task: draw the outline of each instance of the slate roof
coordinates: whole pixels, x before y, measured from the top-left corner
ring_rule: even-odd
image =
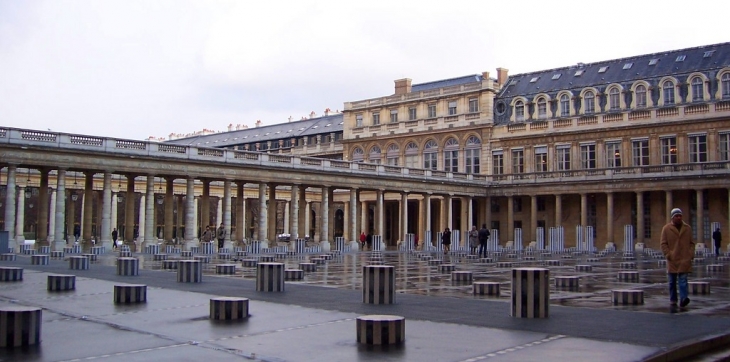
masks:
[[[453,78],[412,85],[411,92],[417,92],[424,91],[446,87],[471,83],[477,82],[481,82],[483,80],[483,76],[480,73],[475,75],[469,75]]]
[[[224,147],[236,145],[307,136],[322,134],[328,134],[334,132],[341,132],[343,129],[343,117],[341,113],[333,115],[258,127],[206,135],[201,135],[168,141],[166,143],[182,145],[186,145],[212,147]]]

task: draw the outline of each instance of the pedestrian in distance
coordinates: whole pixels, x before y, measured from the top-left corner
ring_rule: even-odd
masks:
[[[479,256],[485,258],[487,257],[487,245],[490,234],[489,230],[486,228],[486,224],[483,224],[481,229],[479,231]]]
[[[81,234],[81,229],[79,224],[75,224],[74,226],[73,233],[75,240],[75,244],[76,242],[77,244]]]
[[[116,228],[114,228],[111,234],[112,235],[113,243],[113,249],[116,249],[117,247],[118,232]]]
[[[212,240],[212,234],[209,226],[206,226],[201,238],[201,241],[204,242],[211,242]]]
[[[451,240],[451,232],[450,230],[447,226],[442,234],[442,242],[444,250],[444,254],[448,254],[450,250]]]
[[[362,231],[359,238],[361,246],[361,250],[364,250],[367,238],[366,233],[363,231]]]
[[[672,307],[676,307],[678,300],[680,307],[685,307],[689,304],[690,300],[688,296],[688,275],[691,271],[695,248],[695,243],[692,239],[692,231],[690,226],[682,220],[682,210],[678,208],[673,208],[670,213],[671,221],[663,227],[660,239],[661,250],[666,259],[669,287],[670,302]],[[679,287],[679,300],[677,297],[677,283]]]
[[[224,247],[224,243],[226,232],[225,228],[223,223],[222,222],[217,230],[218,249],[219,248],[220,249]]]
[[[477,229],[476,225],[473,225],[471,230],[470,231],[468,236],[470,249],[470,255],[475,255],[478,247],[479,245],[479,232]]]
[[[716,257],[721,255],[721,245],[722,237],[721,232],[719,227],[718,226],[714,232],[713,232],[712,236],[714,243]]]

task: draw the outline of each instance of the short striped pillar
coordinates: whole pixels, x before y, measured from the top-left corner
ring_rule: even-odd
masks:
[[[598,258],[588,258],[587,257],[586,262],[591,263],[595,263],[600,261],[600,259]]]
[[[194,260],[200,261],[202,263],[210,263],[211,259],[212,258],[208,255],[196,255],[195,257],[194,255]]]
[[[622,260],[627,261],[632,261],[636,260],[635,256],[624,256],[623,255]]]
[[[177,281],[187,283],[198,283],[202,282],[202,266],[200,262],[196,260],[179,260],[178,263]]]
[[[549,283],[549,269],[539,268],[516,268],[512,270],[511,303],[511,316],[519,318],[549,318],[549,298],[550,294]]]
[[[191,246],[189,251],[193,254],[197,254],[200,253],[200,247],[198,246]]]
[[[285,269],[285,280],[289,281],[298,280],[302,280],[303,278],[303,270],[301,269]]]
[[[321,265],[326,264],[326,259],[319,257],[313,257],[315,258],[310,258],[310,262],[315,263],[313,264]]]
[[[0,307],[0,348],[7,348],[20,347],[40,344],[41,340],[42,308],[19,306],[12,305]]]
[[[88,258],[90,262],[94,262],[98,261],[98,255],[96,254],[85,253],[81,255]]]
[[[451,280],[454,282],[471,282],[473,279],[473,275],[471,271],[452,271],[451,274]]]
[[[217,259],[222,260],[230,260],[232,259],[232,255],[229,253],[218,253],[217,258]]]
[[[255,267],[258,263],[258,259],[248,258],[246,259],[241,260],[243,268],[244,267],[250,267],[248,268]]]
[[[24,245],[20,245],[20,253],[24,255],[34,255],[36,254],[36,250],[34,248],[33,249],[34,245],[28,244],[22,244]]]
[[[165,245],[165,253],[168,254],[172,254],[176,253],[174,251],[176,247],[173,245]]]
[[[439,271],[444,272],[451,272],[455,270],[455,265],[453,264],[442,264],[438,266]]]
[[[635,271],[619,271],[618,274],[618,280],[624,282],[639,282],[639,272]]]
[[[124,276],[139,276],[139,260],[136,258],[117,258],[117,275]]]
[[[496,265],[497,268],[511,268],[513,267],[513,263],[511,262],[497,262]]]
[[[216,253],[217,247],[214,242],[201,242],[200,245],[200,253],[206,255],[212,255]]]
[[[619,265],[620,269],[637,269],[637,265],[636,262],[620,262]]]
[[[45,254],[47,255],[51,253],[51,247],[47,245],[45,246],[40,246],[39,249],[39,253],[41,254]]]
[[[247,318],[249,315],[249,298],[227,297],[210,298],[210,319],[224,321],[239,320]]]
[[[477,295],[500,296],[500,282],[473,282],[473,294]]]
[[[220,264],[216,265],[216,274],[225,275],[234,275],[236,270],[236,265],[234,264]]]
[[[0,267],[0,282],[17,281],[23,281],[23,268],[15,267]]]
[[[218,254],[229,254],[231,253],[230,248],[218,248]]]
[[[560,257],[563,259],[573,259],[573,255],[567,254],[565,254]]]
[[[70,256],[69,259],[69,269],[76,270],[88,270],[89,268],[90,263],[89,258],[88,258],[84,256]]]
[[[131,250],[128,244],[122,244],[120,245],[119,246],[119,250],[122,251],[131,251]]]
[[[286,259],[287,257],[287,253],[285,252],[277,252],[279,253],[275,253],[275,259],[279,260]]]
[[[370,345],[398,345],[405,342],[405,318],[400,316],[388,315],[367,315],[356,318],[356,328],[357,342],[361,344]]]
[[[35,255],[31,255],[31,264],[34,265],[48,265],[50,261],[50,256],[48,255],[44,255],[39,254]]]
[[[167,260],[168,256],[168,254],[162,254],[158,253],[153,255],[153,261],[162,261]]]
[[[114,304],[120,304],[146,303],[146,290],[147,286],[139,284],[124,284],[120,285],[114,285]]]
[[[105,252],[105,248],[102,246],[93,246],[92,248],[91,246],[90,253],[92,254],[99,255],[103,255]]]
[[[69,247],[63,247],[63,252],[66,254],[72,254],[73,252],[73,248]]]
[[[47,291],[64,291],[75,290],[75,275],[52,274],[47,276]]]
[[[159,244],[150,244],[145,246],[145,253],[154,255],[160,253],[160,248]]]
[[[709,264],[711,265],[706,265],[706,271],[711,272],[720,272],[724,271],[724,265],[720,264]]]
[[[256,289],[257,291],[268,292],[285,292],[285,280],[284,276],[285,264],[281,263],[267,262],[260,263],[257,264]]]
[[[577,288],[579,287],[579,283],[580,277],[576,276],[556,276],[555,279],[555,286],[558,288]]]
[[[315,272],[317,269],[317,265],[313,263],[305,262],[301,263],[299,263],[299,268],[304,271],[307,272]]]
[[[272,255],[261,255],[258,257],[258,261],[261,262],[273,262],[275,261],[275,257]]]
[[[64,258],[65,255],[63,251],[51,251],[50,256],[54,259],[60,259]]]
[[[613,305],[644,305],[644,299],[643,290],[630,290],[622,289],[620,290],[612,290],[612,299]]]
[[[0,261],[16,261],[17,257],[16,258],[16,254],[12,253],[3,253],[5,254],[0,254]]]
[[[362,286],[363,298],[363,303],[370,304],[395,304],[395,270],[394,266],[380,265],[367,265],[363,267],[363,282]]]
[[[162,269],[169,270],[177,270],[178,268],[178,260],[163,260],[162,263]]]
[[[82,253],[82,249],[81,245],[74,245],[72,246],[71,247],[71,251],[70,253],[76,254],[80,254]]]
[[[561,260],[545,260],[544,263],[544,265],[549,266],[561,266],[562,264]]]
[[[191,251],[181,251],[181,253],[180,253],[182,258],[192,258],[193,254],[193,252]]]
[[[575,271],[584,272],[591,272],[593,267],[592,265],[576,265],[575,267]]]
[[[508,254],[506,256],[507,259],[516,259],[517,257],[517,255],[512,253]]]
[[[118,256],[121,257],[132,257],[132,252],[130,251],[120,250]]]
[[[435,265],[437,266],[443,263],[443,260],[439,259],[432,259],[428,260],[428,265]]]
[[[479,260],[480,263],[493,263],[494,261],[494,259],[490,257],[484,257]]]
[[[240,250],[235,252],[236,257],[240,258],[241,257],[245,257],[249,254],[248,253],[247,251],[242,251]]]
[[[704,258],[694,258],[693,261],[693,265],[695,265],[704,264],[705,260]]]
[[[711,294],[710,282],[690,282],[688,283],[689,289],[689,293],[693,295],[707,295]]]
[[[662,260],[657,260],[657,266],[661,267],[665,267],[667,265],[667,261],[664,259]]]
[[[522,260],[527,261],[534,261],[537,259],[533,256],[526,256],[522,258],[524,259]]]

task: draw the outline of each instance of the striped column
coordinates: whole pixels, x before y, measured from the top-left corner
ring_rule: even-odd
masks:
[[[299,268],[307,272],[315,272],[317,268],[317,266],[315,263],[307,262],[302,262],[304,263],[299,263]]]
[[[42,308],[19,306],[4,306],[0,308],[0,348],[8,348],[35,345],[40,344],[41,340]]]
[[[31,264],[34,265],[48,265],[50,260],[50,256],[48,255],[32,255],[31,258]]]
[[[618,280],[624,282],[639,282],[639,272],[637,271],[619,271],[618,274]]]
[[[114,304],[120,304],[146,303],[146,290],[147,286],[138,284],[125,284],[121,285],[114,285]]]
[[[511,316],[519,318],[548,318],[549,314],[549,297],[550,293],[549,284],[549,270],[542,268],[516,268],[512,269],[511,308]]]
[[[75,270],[88,270],[90,262],[88,257],[83,256],[73,256],[69,257],[69,268]]]
[[[254,266],[255,268],[258,263],[258,259],[250,258],[246,258],[241,261],[243,267],[253,268]]]
[[[473,275],[471,271],[453,271],[451,274],[451,280],[454,282],[471,282],[473,279]]]
[[[569,288],[573,289],[575,288],[579,288],[579,283],[580,277],[578,276],[556,276],[555,279],[555,286],[558,288]]]
[[[643,290],[612,290],[612,297],[613,305],[643,305],[644,301]]]
[[[50,254],[51,252],[51,247],[49,246],[40,246],[39,251],[40,254]]]
[[[217,243],[213,242],[201,242],[200,245],[200,253],[206,255],[213,255],[217,249]]]
[[[178,260],[178,266],[177,281],[187,283],[198,283],[202,282],[202,266],[200,262],[196,260]]]
[[[162,261],[167,260],[168,256],[168,254],[162,254],[158,253],[153,255],[153,261]]]
[[[283,292],[285,289],[285,281],[284,274],[285,266],[283,263],[265,262],[261,262],[257,264],[256,289],[257,291],[270,292]]]
[[[17,257],[16,258],[16,254],[12,253],[3,253],[5,254],[0,254],[0,261],[16,261]]]
[[[301,269],[285,269],[285,280],[291,281],[296,280],[302,280],[303,278],[303,270]]]
[[[145,246],[145,253],[148,254],[159,254],[160,252],[160,248],[159,244],[149,244]]]
[[[132,257],[132,252],[130,251],[121,250],[118,255],[120,256],[118,257]]]
[[[693,295],[709,295],[711,290],[710,287],[710,283],[708,282],[689,282],[688,285],[689,289],[689,293]]]
[[[98,261],[98,256],[97,254],[93,254],[85,253],[80,256],[86,257],[90,262],[94,262]]]
[[[90,253],[92,254],[99,255],[103,255],[105,252],[105,247],[101,246],[94,246],[90,248]]]
[[[177,270],[178,268],[178,260],[163,260],[162,263],[162,269],[167,270]]]
[[[67,275],[55,274],[53,275],[48,275],[47,280],[47,291],[64,291],[75,290],[75,275]]]
[[[220,264],[216,265],[216,274],[223,275],[233,275],[235,274],[236,266],[235,264]]]
[[[394,266],[378,265],[367,265],[363,267],[363,303],[370,304],[395,304],[395,270]]]
[[[500,282],[473,282],[473,295],[479,295],[500,296]]]
[[[139,260],[136,258],[117,258],[117,275],[124,276],[139,276]]]
[[[209,318],[212,320],[223,320],[225,321],[246,319],[249,315],[249,298],[225,297],[210,298],[210,313]]]
[[[367,315],[356,318],[356,326],[357,342],[361,344],[372,345],[393,345],[402,344],[405,340],[405,318],[400,316],[386,315]]]
[[[51,258],[57,259],[61,259],[64,258],[64,252],[62,251],[51,251]]]
[[[23,269],[18,267],[0,267],[0,282],[13,281],[23,281]]]

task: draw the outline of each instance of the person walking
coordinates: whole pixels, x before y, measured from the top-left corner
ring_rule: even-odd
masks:
[[[204,231],[201,237],[201,241],[204,242],[211,242],[212,238],[212,234],[209,226],[206,226]]]
[[[365,249],[366,239],[367,237],[364,231],[362,231],[359,238],[361,246],[361,250],[363,250]]]
[[[672,307],[676,306],[678,301],[677,296],[677,283],[679,286],[679,305],[684,308],[689,304],[690,300],[688,296],[688,274],[692,269],[692,264],[694,256],[695,243],[692,239],[692,231],[690,226],[683,221],[682,214],[682,210],[678,208],[673,208],[670,213],[671,221],[663,227],[660,239],[661,250],[667,261],[667,268],[669,287],[670,302]]]
[[[479,256],[485,258],[487,257],[487,245],[490,234],[489,230],[486,228],[486,224],[483,224],[481,229],[479,231]]]
[[[475,255],[478,247],[479,245],[479,232],[477,229],[476,225],[473,225],[472,228],[469,233],[469,237],[470,255]]]
[[[442,242],[444,249],[444,254],[448,254],[450,250],[451,240],[451,232],[450,230],[447,226],[442,234]]]
[[[722,237],[719,226],[718,226],[714,232],[713,232],[712,236],[714,243],[716,257],[721,255],[720,249],[721,251],[721,243]]]
[[[117,247],[118,232],[116,228],[114,228],[111,234],[112,235],[113,243],[113,249],[116,249]]]
[[[225,228],[223,223],[222,222],[217,230],[218,249],[219,248],[220,249],[224,247],[224,243],[226,232]]]
[[[75,240],[75,244],[76,242],[77,244],[81,234],[81,229],[79,224],[75,224],[74,226],[73,233]]]

